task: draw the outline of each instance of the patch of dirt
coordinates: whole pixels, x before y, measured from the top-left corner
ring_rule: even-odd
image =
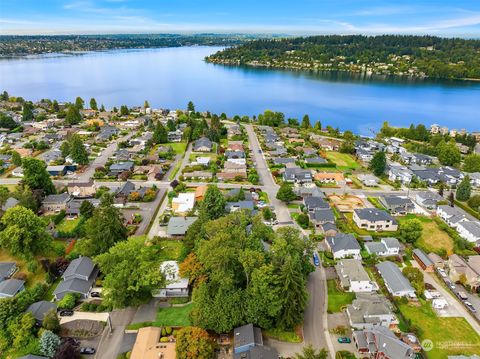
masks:
[[[365,208],[364,203],[361,198],[355,196],[349,195],[344,196],[336,195],[332,195],[328,196],[329,200],[333,203],[333,205],[337,207],[340,212],[353,212],[354,209]]]
[[[100,322],[91,320],[76,320],[61,325],[61,336],[68,337],[72,337],[80,339],[91,338],[102,334],[104,328],[104,324]]]

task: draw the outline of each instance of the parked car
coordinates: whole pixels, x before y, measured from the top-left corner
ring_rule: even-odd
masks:
[[[475,308],[470,302],[466,301],[464,303],[467,307],[472,313],[476,313],[476,309]]]
[[[259,148],[258,153],[260,153],[261,155],[262,151],[261,148],[260,150]]]
[[[466,293],[462,291],[461,291],[457,293],[458,297],[463,301],[467,301],[468,299],[468,297]]]
[[[351,339],[347,337],[340,337],[336,340],[340,343],[347,343],[345,344],[351,343]]]
[[[92,292],[91,291],[90,296],[93,298],[99,298],[101,297],[101,293],[99,292],[94,292],[96,291]]]
[[[447,278],[447,275],[445,271],[443,270],[445,269],[439,268],[438,269],[438,273],[442,276],[440,277]]]
[[[88,347],[84,347],[80,348],[80,354],[90,355],[95,354],[96,350],[94,348]]]
[[[59,315],[63,317],[66,316],[73,316],[74,312],[73,310],[61,310],[59,313]]]
[[[449,286],[452,290],[455,290],[456,288],[456,286],[452,283],[450,283]]]
[[[320,264],[320,262],[318,254],[315,252],[314,251],[313,257],[313,261],[315,266],[319,266]]]

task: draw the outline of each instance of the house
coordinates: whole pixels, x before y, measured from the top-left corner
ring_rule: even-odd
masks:
[[[72,183],[67,185],[67,189],[68,193],[72,195],[75,198],[89,198],[94,196],[96,192],[97,189],[93,180],[85,183]]]
[[[399,297],[409,297],[416,298],[415,291],[408,280],[408,279],[404,277],[397,265],[392,262],[387,261],[376,264],[376,268],[382,277],[386,286],[388,291],[394,296]]]
[[[361,174],[357,176],[364,186],[369,187],[375,187],[379,186],[379,180],[376,176],[369,174]]]
[[[196,186],[195,193],[195,201],[199,201],[203,200],[204,197],[208,188],[206,185],[202,185],[197,187]]]
[[[243,201],[231,202],[227,202],[225,209],[228,212],[234,212],[240,210],[245,210],[254,211],[254,201],[244,200]]]
[[[432,252],[428,254],[429,259],[433,262],[435,268],[442,268],[442,270],[445,266],[445,260],[437,254],[433,252]]]
[[[409,184],[412,180],[413,175],[414,177],[413,171],[412,171],[406,167],[398,165],[391,165],[389,166],[388,175],[389,180],[394,182],[398,181],[403,184]]]
[[[335,151],[339,150],[341,143],[341,141],[327,138],[314,134],[310,135],[310,140],[318,145],[322,150],[329,151]]]
[[[195,192],[189,192],[185,193],[181,193],[176,197],[172,199],[172,209],[175,213],[180,214],[185,214],[189,212],[194,208],[195,200]]]
[[[337,233],[335,236],[326,238],[326,242],[329,249],[332,252],[335,259],[339,259],[343,258],[350,257],[357,259],[361,258],[360,252],[361,248],[355,237],[351,234]]]
[[[132,171],[134,167],[134,163],[130,161],[124,161],[126,162],[121,162],[112,164],[109,169],[109,174],[113,176],[117,176],[122,173],[128,171]]]
[[[294,187],[293,190],[296,195],[303,198],[310,197],[318,197],[325,198],[325,194],[323,193],[321,189],[316,186],[312,187]]]
[[[462,221],[457,224],[457,225],[456,229],[459,235],[466,240],[470,242],[476,243],[480,243],[480,222],[476,221]]]
[[[190,172],[186,172],[182,174],[182,177],[189,180],[196,179],[210,180],[213,176],[212,172],[206,171],[194,171]]]
[[[67,172],[67,166],[65,165],[49,165],[51,166],[47,166],[46,170],[50,175],[51,176],[57,177],[58,176],[64,176]]]
[[[330,205],[322,198],[324,197],[316,197],[313,196],[309,197],[305,197],[303,201],[304,205],[308,212],[312,212],[312,214],[315,210],[322,209],[329,209]]]
[[[451,280],[455,282],[459,281],[463,276],[466,281],[466,283],[470,286],[473,292],[477,292],[480,287],[480,255],[471,256],[467,257],[467,260],[456,254],[452,254],[449,258],[447,263],[449,270],[449,275]]]
[[[276,350],[270,347],[264,346],[261,329],[253,326],[253,324],[248,324],[234,329],[233,337],[234,343],[233,348],[234,359],[239,359],[243,358],[248,359],[278,359],[278,354]]]
[[[328,163],[328,162],[325,158],[318,156],[314,156],[316,157],[309,157],[304,160],[306,165],[309,166],[315,166],[322,165]]]
[[[9,197],[2,206],[1,208],[2,212],[4,212],[11,208],[12,208],[19,204],[19,202],[16,198],[12,197]]]
[[[130,181],[126,181],[125,183],[121,184],[121,185],[115,192],[115,199],[119,199],[125,203],[127,200],[129,195],[134,191],[135,191],[135,184]]]
[[[309,217],[311,221],[312,221],[316,228],[320,229],[321,231],[325,231],[325,225],[330,224],[335,226],[335,217],[332,209],[328,206],[327,208],[319,208],[308,212]],[[332,230],[337,228],[334,228],[327,226],[327,230]],[[336,233],[332,234],[335,235]]]
[[[312,181],[312,174],[310,170],[305,170],[301,168],[286,168],[283,174],[283,181],[291,183],[303,184],[304,183],[311,183]]]
[[[437,192],[429,191],[422,191],[417,193],[415,198],[417,203],[423,207],[424,207],[431,210],[436,208],[439,202],[444,200],[442,196],[440,196]]]
[[[275,157],[271,159],[274,165],[280,165],[284,166],[288,164],[295,164],[296,160],[293,158],[287,158]]]
[[[203,166],[208,166],[210,164],[211,158],[207,156],[200,156],[196,158],[194,162],[191,163],[194,164],[195,164]]]
[[[1,282],[0,283],[0,299],[3,298],[9,298],[13,297],[20,292],[25,289],[25,285],[24,287],[25,282],[24,280],[14,279],[8,279]]]
[[[83,299],[87,298],[98,274],[98,270],[91,259],[87,257],[80,257],[73,260],[69,265],[62,276],[62,280],[55,289],[53,293],[55,299],[60,300],[68,293],[78,293]]]
[[[32,314],[36,320],[37,324],[41,325],[46,314],[50,312],[51,311],[57,311],[57,306],[55,303],[48,301],[43,300],[31,304],[26,311]]]
[[[100,131],[97,135],[96,138],[97,141],[104,142],[108,141],[114,136],[118,135],[119,131],[116,127],[112,126],[103,126]]]
[[[167,228],[167,235],[170,237],[184,236],[189,227],[196,221],[198,217],[171,217],[169,220]]]
[[[0,262],[0,282],[10,278],[18,269],[16,263],[12,262]]]
[[[353,220],[359,228],[366,229],[372,231],[397,231],[398,225],[397,221],[388,213],[386,211],[374,208],[363,208],[359,209],[354,209]]]
[[[212,150],[213,144],[209,139],[205,137],[202,137],[200,138],[194,142],[193,149],[196,152],[209,152]]]
[[[335,266],[336,271],[338,276],[340,280],[340,283],[344,290],[357,293],[362,292],[372,292],[378,290],[378,286],[375,282],[371,280],[368,274],[363,267],[361,260],[355,259],[341,259]]]
[[[189,293],[189,289],[188,288],[189,282],[188,278],[184,278],[180,277],[178,263],[175,261],[166,261],[161,263],[160,267],[160,271],[164,274],[166,282],[166,286],[157,290],[153,293],[153,296],[159,298],[186,297],[188,297]]]
[[[456,228],[459,223],[465,221],[475,221],[474,217],[469,214],[463,210],[457,207],[452,207],[448,205],[439,205],[436,212],[438,216],[442,219],[451,227]]]
[[[400,245],[399,241],[395,238],[391,237],[382,238],[379,242],[371,242],[365,243],[365,248],[369,254],[370,254],[382,257],[394,256],[399,254],[400,250]]]
[[[357,293],[356,298],[351,304],[347,306],[346,312],[348,317],[350,326],[355,329],[360,330],[365,329],[370,330],[376,327],[381,326],[388,328],[394,327],[399,323],[393,311],[393,308],[390,302],[382,295],[373,292],[371,293]]]
[[[181,142],[182,140],[183,134],[182,130],[178,129],[174,131],[169,131],[167,135],[168,141],[169,142]]]
[[[405,215],[409,213],[413,213],[415,209],[414,203],[407,197],[402,196],[388,195],[389,196],[380,197],[379,200],[382,205],[388,210],[389,210],[392,215]]]
[[[332,184],[341,185],[345,183],[345,179],[342,173],[338,172],[319,172],[314,175],[315,182],[316,181],[317,181],[323,184]]]
[[[68,202],[66,209],[66,216],[70,218],[76,218],[80,216],[80,208],[83,202],[86,201],[90,202],[95,208],[99,206],[100,204],[100,199],[90,198],[86,199],[72,199],[72,200]]]
[[[136,338],[133,348],[131,352],[130,359],[176,359],[176,342],[160,342],[160,339],[162,331],[162,327],[144,327],[139,329]]]
[[[63,211],[61,210],[66,210],[67,206],[67,204],[71,201],[72,197],[67,193],[63,193],[59,194],[52,194],[45,197],[42,203],[42,208],[43,212],[49,213],[53,213]]]
[[[421,249],[415,248],[412,253],[413,257],[424,271],[429,272],[433,272],[434,270],[434,264],[428,256]]]
[[[417,355],[412,347],[397,338],[393,332],[383,326],[379,326],[373,329],[353,332],[353,341],[362,358],[367,356],[371,358],[394,359],[414,359]]]

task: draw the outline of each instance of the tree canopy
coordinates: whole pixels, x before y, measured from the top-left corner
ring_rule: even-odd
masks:
[[[30,189],[35,190],[43,190],[44,193],[48,195],[49,194],[55,193],[55,188],[49,174],[46,170],[46,164],[41,160],[34,158],[27,157],[22,160],[22,167],[24,171],[24,175],[22,180],[23,184],[27,185]]]
[[[369,167],[373,172],[376,176],[380,176],[384,174],[386,169],[386,165],[387,165],[385,152],[381,151],[377,151],[374,155],[371,161],[370,162]]]
[[[212,359],[214,352],[213,343],[207,331],[201,328],[195,327],[184,327],[177,332],[176,341],[176,357],[179,359]]]

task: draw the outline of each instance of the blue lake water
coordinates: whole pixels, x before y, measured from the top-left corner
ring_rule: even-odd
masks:
[[[399,78],[364,77],[341,73],[329,73],[317,74],[309,72],[230,67],[205,63],[202,58],[220,49],[216,47],[185,47],[177,48],[134,50],[120,50],[71,55],[52,55],[0,60],[0,90],[6,90],[13,96],[21,96],[30,100],[49,98],[61,101],[73,101],[78,95],[87,101],[92,97],[107,107],[123,105],[141,105],[147,99],[154,108],[184,108],[189,100],[194,102],[198,110],[209,110],[215,113],[225,112],[229,115],[256,115],[266,109],[285,112],[286,116],[300,118],[307,112],[311,119],[343,129],[350,129],[367,135],[371,135],[371,129],[378,129],[384,120],[396,125],[408,125],[412,123],[438,124],[459,129],[480,130],[480,83],[455,81],[411,80]]]

